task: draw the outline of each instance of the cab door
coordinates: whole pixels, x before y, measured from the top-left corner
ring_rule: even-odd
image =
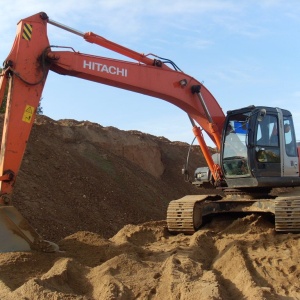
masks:
[[[295,176],[299,177],[299,162],[297,150],[297,146],[294,129],[292,118],[290,115],[283,115],[283,125],[281,129],[282,133],[281,135],[282,155],[282,176],[286,177],[287,176]]]
[[[275,111],[273,112],[267,112],[263,119],[257,122],[256,131],[254,141],[254,149],[253,149],[255,153],[254,157],[254,161],[256,173],[256,177],[280,177],[282,164],[280,141],[279,132],[279,122],[278,115]]]

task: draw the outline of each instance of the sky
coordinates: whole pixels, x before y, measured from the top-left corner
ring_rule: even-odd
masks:
[[[92,32],[140,53],[151,53],[173,60],[181,70],[204,84],[214,96],[225,113],[230,110],[252,105],[273,106],[287,109],[292,112],[296,129],[297,140],[300,140],[300,86],[299,82],[300,58],[300,1],[294,0],[163,0],[104,0],[66,0],[62,1],[22,0],[7,1],[1,0],[2,15],[0,21],[0,59],[5,60],[10,51],[15,36],[17,21],[42,11],[46,12],[50,19],[82,32]],[[194,138],[190,122],[185,112],[173,105],[163,100],[72,77],[62,76],[50,71],[43,92],[41,106],[45,115],[55,120],[64,119],[87,120],[105,126],[112,126],[122,130],[137,130],[157,136],[163,136],[170,140],[191,143]],[[48,36],[51,45],[69,46],[82,53],[130,61],[129,59],[99,46],[87,42],[81,37],[48,24]],[[214,145],[207,137],[207,145]]]

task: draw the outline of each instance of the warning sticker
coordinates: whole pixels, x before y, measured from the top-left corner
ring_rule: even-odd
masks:
[[[22,121],[29,123],[31,122],[34,112],[34,107],[29,105],[26,105],[24,113],[22,119]]]

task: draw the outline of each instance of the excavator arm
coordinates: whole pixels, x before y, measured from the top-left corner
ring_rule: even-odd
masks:
[[[41,96],[48,70],[43,65],[42,56],[45,44],[49,44],[46,29],[46,22],[36,16],[20,22],[19,21],[16,37],[9,55],[4,63],[4,67],[1,78],[2,82],[0,89],[2,95],[8,83],[8,89],[6,109],[2,138],[0,158],[0,175],[10,174],[10,179],[0,181],[0,186],[1,193],[0,204],[6,204],[11,201],[6,197],[11,194],[14,183],[19,170],[22,159],[32,126],[36,112]]]
[[[0,217],[0,223],[0,227],[10,228],[13,232],[12,245],[7,249],[24,250],[24,246],[17,247],[19,239],[26,242],[31,248],[35,248],[54,249],[53,245],[45,242],[30,227],[12,205],[10,199],[29,137],[47,76],[49,70],[62,75],[67,75],[116,87],[158,98],[177,106],[187,113],[192,123],[193,131],[196,136],[208,165],[216,181],[222,177],[220,169],[213,161],[202,134],[203,129],[220,150],[221,134],[225,117],[218,103],[209,91],[197,80],[181,71],[170,61],[160,59],[153,55],[144,55],[107,40],[102,37],[90,32],[82,33],[49,19],[45,13],[39,13],[18,22],[16,38],[10,53],[4,63],[0,84],[0,95],[2,100],[8,86],[7,100],[0,156]],[[49,23],[81,36],[88,42],[97,44],[119,53],[134,61],[125,61],[79,53],[70,48],[61,51],[63,47],[50,46],[47,34],[47,23]],[[176,69],[170,68],[166,63],[171,63]],[[15,235],[19,236],[16,243]],[[6,234],[3,238],[7,239]],[[6,251],[6,248],[0,250]]]

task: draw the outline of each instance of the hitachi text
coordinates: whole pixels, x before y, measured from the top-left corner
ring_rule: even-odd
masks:
[[[120,76],[127,77],[127,69],[123,68],[119,68],[114,66],[110,66],[105,64],[98,63],[96,62],[83,60],[83,68],[87,68],[91,70],[95,70],[96,71],[110,74]]]

